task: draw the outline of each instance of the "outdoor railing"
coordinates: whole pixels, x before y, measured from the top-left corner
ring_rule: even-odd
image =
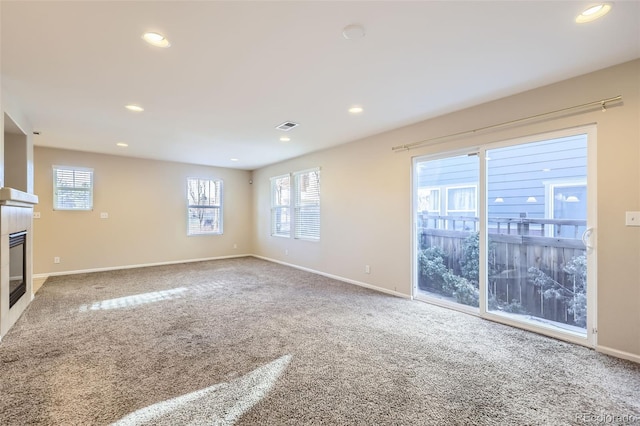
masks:
[[[540,271],[547,275],[550,281],[570,289],[572,284],[565,268],[568,264],[585,255],[585,245],[581,238],[586,226],[586,220],[530,218],[523,215],[523,217],[513,218],[489,218],[488,223],[488,239],[489,249],[487,260],[488,285],[490,293],[502,307],[516,302],[522,311],[557,322],[572,324],[573,315],[567,302],[547,297],[544,289],[532,281],[531,271]],[[449,216],[429,214],[418,214],[417,230],[419,246],[421,250],[431,247],[439,247],[445,255],[443,260],[447,270],[456,275],[462,275],[461,262],[471,244],[478,244],[477,239],[473,242],[473,235],[479,233],[479,218],[471,216]],[[429,282],[423,282],[424,288],[429,288]]]
[[[488,219],[488,232],[492,241],[550,246],[555,246],[584,249],[584,245],[581,239],[583,233],[586,228],[586,220],[564,219],[530,218],[525,216],[517,218],[503,218],[493,217]],[[425,214],[418,214],[418,221],[419,235],[427,230],[430,235],[453,236],[459,233],[479,232],[479,218],[474,216],[460,216]]]

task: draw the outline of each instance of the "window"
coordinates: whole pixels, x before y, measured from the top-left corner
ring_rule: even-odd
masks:
[[[223,234],[222,205],[222,180],[210,179],[188,178],[187,183],[188,213],[188,235],[219,234]]]
[[[467,186],[465,187],[447,187],[447,215],[453,214],[463,216],[476,216],[476,186]]]
[[[93,169],[73,167],[53,166],[53,206],[54,210],[73,210],[88,211],[93,209]]]
[[[297,239],[319,240],[320,236],[320,168],[312,169],[274,177],[270,178],[271,186],[271,236],[290,237],[293,223],[293,237]]]
[[[290,183],[291,179],[289,174],[271,178],[271,236],[278,236],[289,237],[291,229],[291,221],[290,200],[291,190]]]
[[[578,181],[550,182],[545,182],[545,200],[546,216],[552,219],[559,219],[568,220],[564,223],[558,222],[545,228],[547,236],[570,238],[575,238],[582,235],[586,228],[583,224],[575,225],[586,220],[587,192],[587,185],[585,180],[576,180]],[[570,221],[575,219],[575,224]]]
[[[421,212],[433,214],[440,214],[440,189],[436,188],[418,188],[418,212]]]
[[[446,216],[452,216],[475,218],[477,215],[477,211],[476,207],[477,203],[476,186],[461,186],[459,187],[447,187],[446,190],[447,197],[446,208]],[[463,221],[451,221],[447,223],[447,227],[460,230],[465,229],[467,224]]]
[[[319,240],[320,236],[320,169],[314,169],[294,173],[295,190],[294,197],[294,208],[295,238],[314,240]]]
[[[597,211],[595,187],[588,184],[597,168],[594,159],[596,126],[586,126],[547,134],[502,141],[474,148],[478,155],[456,152],[414,158],[413,167],[413,202],[415,218],[413,272],[415,296],[441,305],[478,313],[482,317],[588,345],[594,344],[595,321],[591,313],[595,312],[594,286],[597,245],[593,245],[590,225]],[[428,203],[432,197],[432,188],[440,189],[442,220],[422,220],[431,207]],[[442,270],[451,275],[443,280]]]

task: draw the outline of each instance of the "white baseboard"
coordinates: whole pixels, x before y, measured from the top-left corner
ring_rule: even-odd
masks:
[[[34,296],[40,288],[41,288],[45,281],[46,281],[47,277],[39,277],[33,276],[32,279],[32,292]]]
[[[257,255],[250,255],[253,257],[287,266],[333,279],[351,284],[370,289],[391,295],[403,298],[411,299],[410,295],[387,289],[370,284],[335,275],[312,269],[293,264],[270,258]]]
[[[80,274],[86,273],[101,272],[117,270],[130,269],[177,264],[226,259],[253,256],[250,254],[240,254],[238,255],[234,255],[214,257],[207,258],[191,259],[141,264],[117,266],[98,268],[87,269],[81,270],[63,271],[46,273],[36,274],[33,275],[33,279],[46,279],[52,276],[58,276]]]
[[[640,355],[633,354],[628,352],[618,350],[604,346],[598,345],[595,349],[599,352],[619,358],[628,360],[640,364]]]

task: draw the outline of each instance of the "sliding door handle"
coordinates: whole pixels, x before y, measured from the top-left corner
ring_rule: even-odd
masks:
[[[591,242],[591,238],[593,234],[594,229],[593,227],[590,227],[586,228],[582,235],[582,241],[585,246],[587,252],[590,253],[593,249],[594,248]]]

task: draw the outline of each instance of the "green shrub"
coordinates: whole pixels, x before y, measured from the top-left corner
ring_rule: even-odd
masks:
[[[458,303],[473,306],[478,306],[479,302],[478,279],[478,234],[476,233],[465,240],[463,247],[463,257],[460,261],[463,276],[457,275],[446,266],[447,254],[438,246],[431,247],[421,250],[419,254],[419,262],[420,282],[427,289],[448,297],[455,297]]]
[[[462,277],[466,278],[469,281],[477,283],[479,282],[479,257],[480,253],[479,246],[479,233],[475,232],[468,237],[463,241],[462,255],[460,259],[460,264]]]
[[[445,296],[453,296],[457,290],[459,285],[459,280],[463,277],[460,277],[454,274],[449,270],[443,275],[444,282],[442,292]]]
[[[525,309],[519,301],[515,299],[514,299],[509,303],[502,307],[503,312],[516,313],[526,313]]]
[[[477,287],[466,279],[466,278],[454,275],[456,278],[456,289],[454,292],[457,302],[463,304],[476,307],[479,306],[479,291]]]
[[[444,263],[445,255],[443,251],[440,247],[435,246],[420,251],[419,258],[419,264],[420,278],[427,288],[440,292],[443,291],[445,283],[444,276],[448,271]]]
[[[586,255],[581,255],[571,259],[563,269],[565,273],[567,273],[572,285],[570,292],[572,296],[568,301],[568,310],[574,317],[574,323],[579,326],[586,327],[586,323],[587,311],[586,313],[587,301],[586,291],[587,283],[587,262]]]
[[[568,313],[573,314],[573,323],[578,326],[582,327],[586,327],[586,291],[587,271],[586,256],[582,255],[573,258],[567,263],[563,269],[568,279],[565,283],[561,283],[553,279],[539,268],[533,267],[529,268],[528,272],[529,276],[529,281],[539,288],[544,298],[562,301],[567,308]]]

